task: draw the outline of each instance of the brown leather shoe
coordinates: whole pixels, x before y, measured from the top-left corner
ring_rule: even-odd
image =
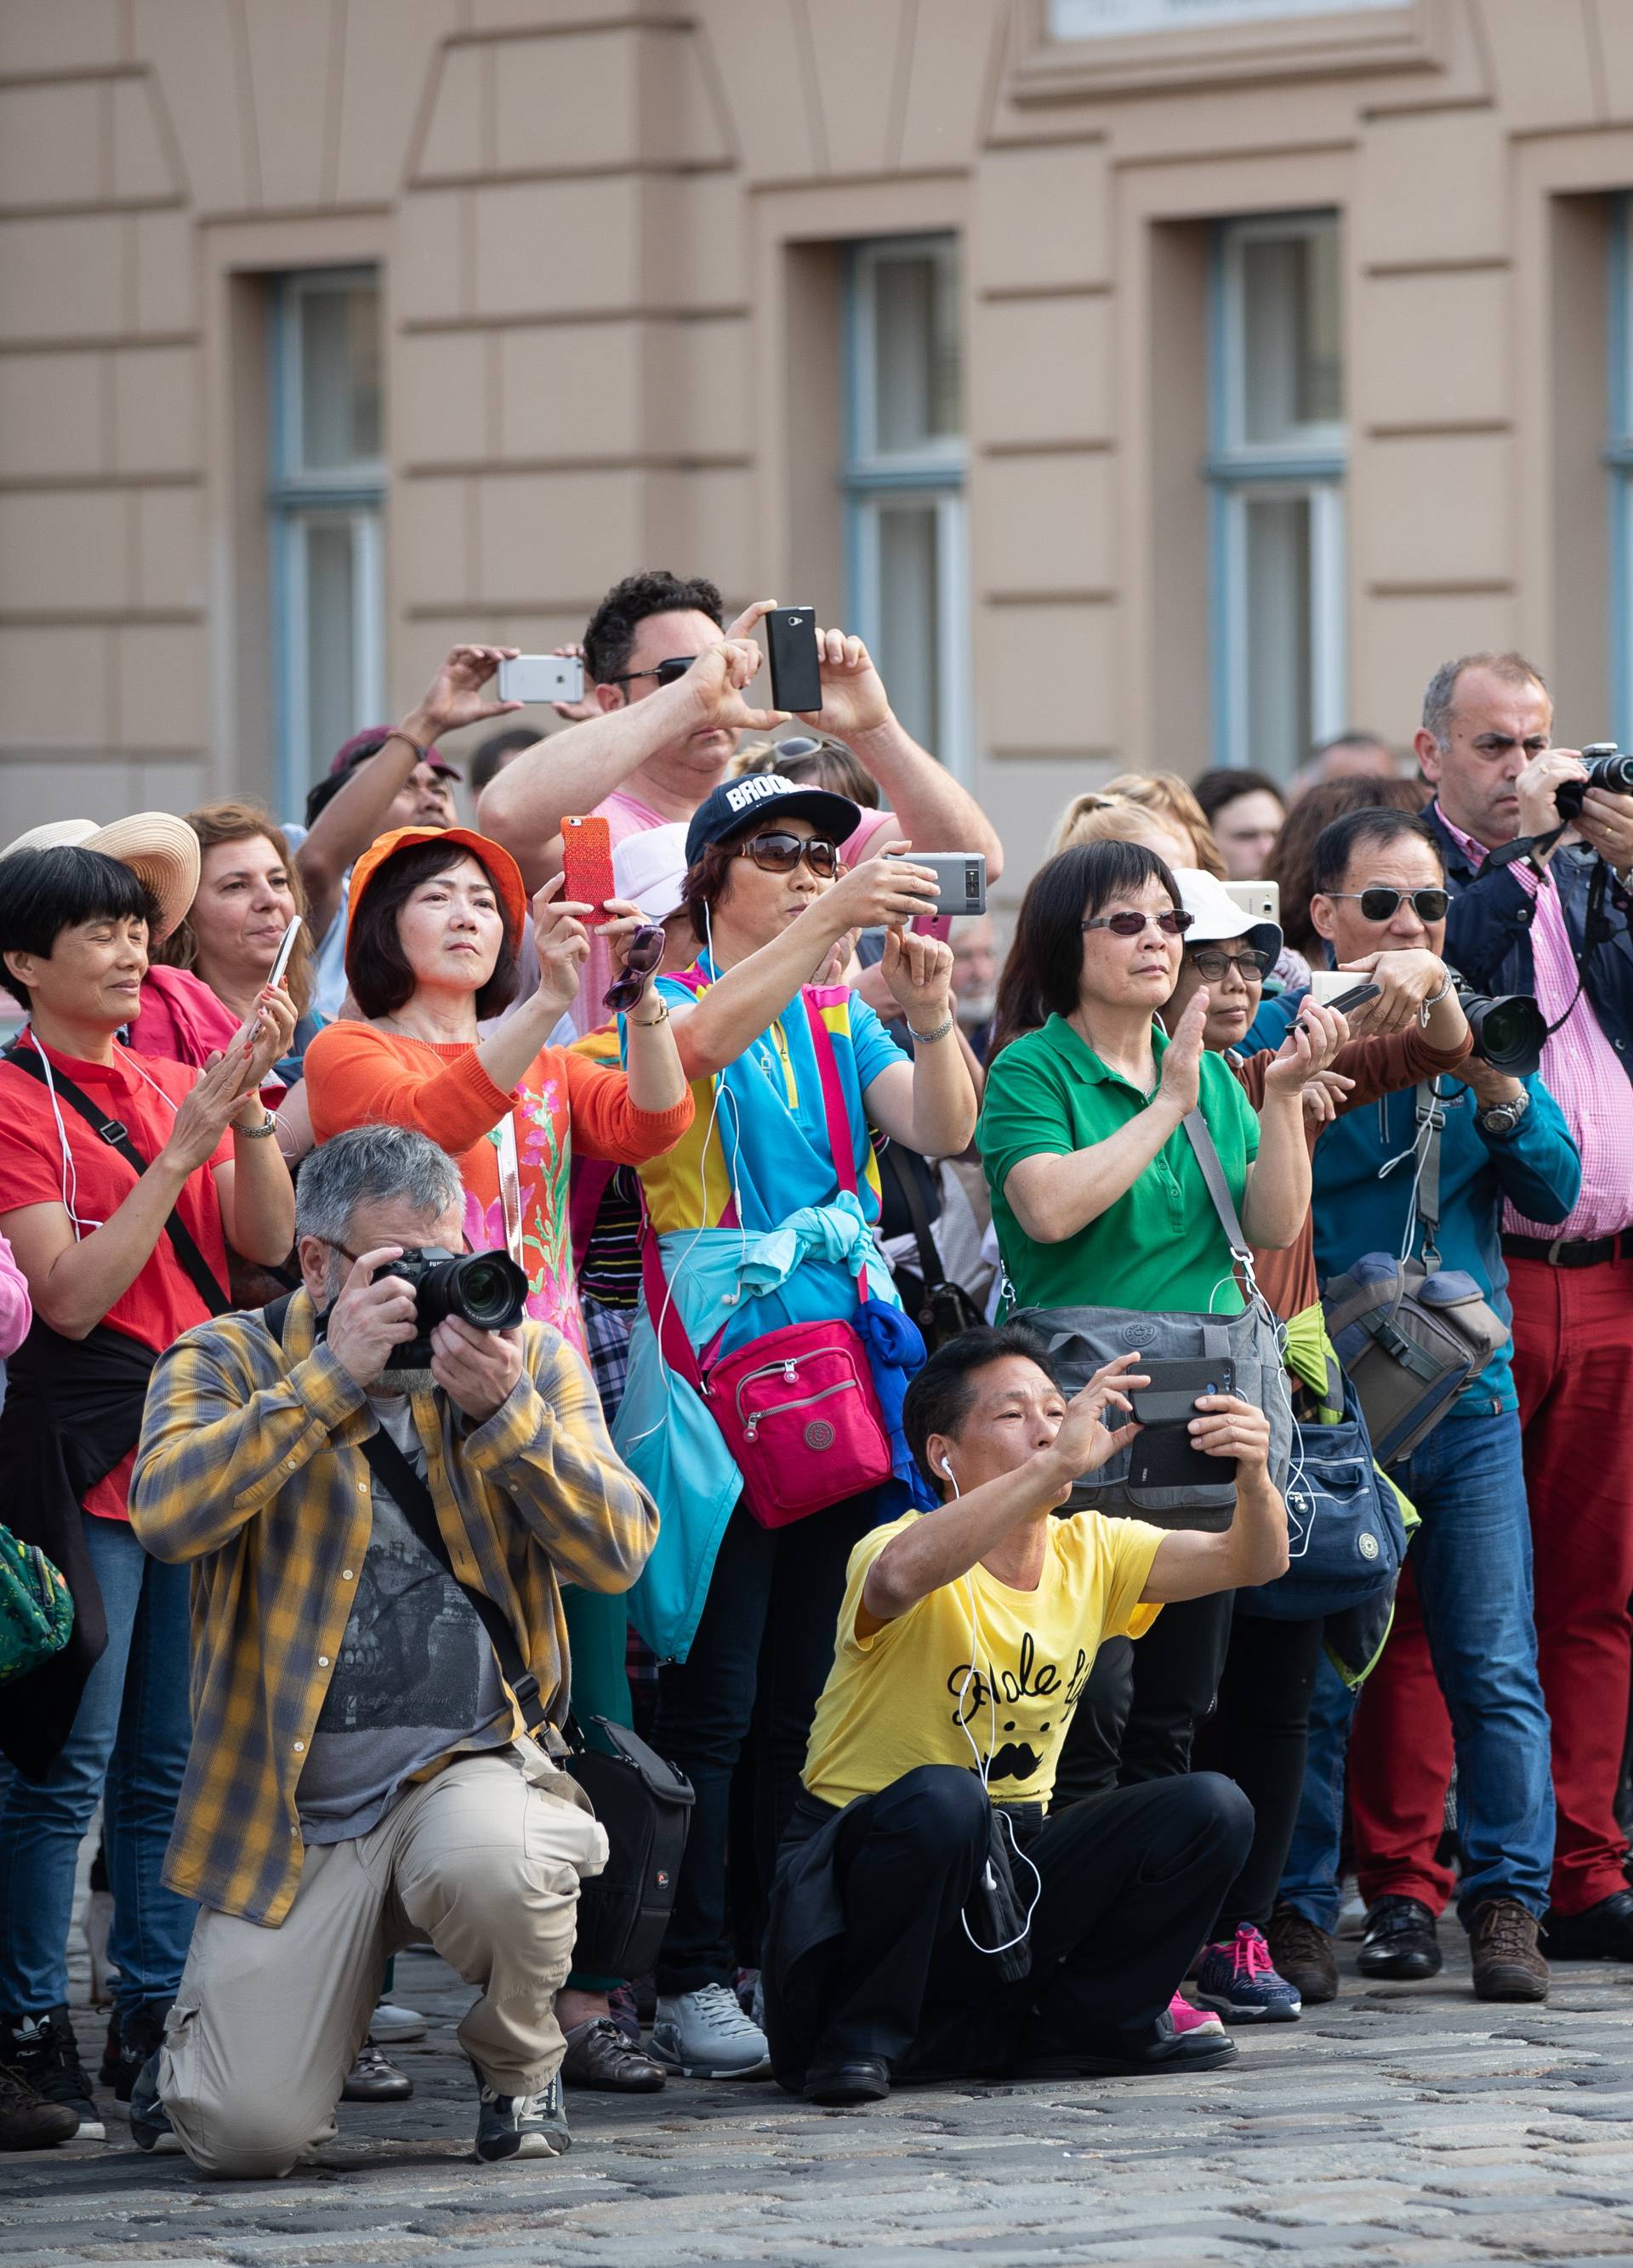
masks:
[[[565,2032],[566,2050],[560,2073],[569,2086],[613,2092],[656,2092],[665,2085],[665,2068],[630,2039],[614,2021],[604,2017],[589,2019]]]
[[[1493,1898],[1476,1907],[1468,1922],[1474,1994],[1485,2000],[1535,2002],[1547,1999],[1549,1984],[1548,1965],[1538,1949],[1539,1919],[1513,1898]]]
[[[1266,1933],[1274,1964],[1278,1973],[1297,1989],[1304,2006],[1334,2001],[1339,1995],[1339,1975],[1334,1939],[1290,1904],[1278,1904],[1270,1916]]]

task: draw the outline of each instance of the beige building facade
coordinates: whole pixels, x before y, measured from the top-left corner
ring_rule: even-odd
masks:
[[[1628,191],[1633,190],[1633,0],[0,0],[0,792],[6,835],[48,818],[253,794],[291,818],[347,732],[402,711],[450,642],[468,636],[543,650],[577,636],[601,591],[637,565],[712,574],[733,602],[774,593],[868,635],[907,720],[973,784],[1024,872],[1064,799],[1121,766],[1292,765],[1311,740],[1355,723],[1405,743],[1430,669],[1454,651],[1518,643],[1555,683],[1564,739],[1633,733],[1625,653],[1633,533]]]

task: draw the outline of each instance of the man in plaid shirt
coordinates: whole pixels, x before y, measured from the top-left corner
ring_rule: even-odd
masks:
[[[181,2146],[202,2171],[235,2176],[281,2175],[329,2124],[395,1948],[421,1934],[481,1992],[459,2029],[480,2087],[477,2146],[484,2160],[560,2154],[569,2144],[558,2073],[565,2046],[551,2006],[572,1955],[580,1877],[602,1870],[607,1842],[580,1792],[533,1738],[464,1584],[500,1606],[552,1719],[564,1710],[569,1667],[559,1580],[605,1593],[628,1589],[656,1539],[656,1506],[614,1454],[588,1373],[558,1332],[535,1322],[485,1333],[451,1315],[434,1327],[425,1368],[386,1367],[417,1336],[415,1292],[388,1265],[413,1248],[463,1248],[463,1197],[454,1162],[416,1131],[372,1125],[347,1131],[314,1153],[301,1172],[296,1225],[303,1282],[275,1333],[261,1313],[235,1313],[185,1333],[155,1369],[129,1498],[137,1534],[159,1559],[193,1563],[193,1742],[165,1879],[203,1907],[164,2043],[139,2080],[130,2110],[135,2138],[148,2149]],[[362,1445],[379,1431],[425,1484],[458,1583],[419,1538]]]

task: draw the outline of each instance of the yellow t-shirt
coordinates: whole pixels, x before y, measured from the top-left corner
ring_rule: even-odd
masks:
[[[836,1807],[879,1791],[920,1764],[945,1764],[970,1768],[993,1756],[987,1786],[994,1800],[1047,1804],[1066,1729],[1103,1638],[1144,1633],[1160,1609],[1139,1604],[1164,1530],[1140,1521],[1106,1519],[1092,1511],[1046,1521],[1047,1552],[1036,1590],[1012,1589],[978,1564],[966,1577],[932,1594],[868,1638],[856,1633],[867,1572],[885,1547],[914,1519],[938,1515],[912,1513],[865,1535],[851,1554],[833,1665],[816,1707],[803,1777],[809,1793]]]

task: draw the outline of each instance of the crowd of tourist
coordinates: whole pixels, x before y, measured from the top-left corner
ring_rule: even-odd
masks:
[[[1409,758],[1359,733],[1320,748],[1290,784],[1250,770],[1126,772],[1071,799],[1009,921],[942,911],[935,853],[1005,862],[993,820],[902,724],[861,639],[818,631],[821,708],[793,717],[769,704],[755,604],[729,622],[713,584],[648,571],[610,591],[583,637],[587,692],[540,730],[493,693],[505,648],[458,645],[409,715],[348,740],[290,822],[243,801],[47,825],[0,850],[0,972],[14,1033],[0,1054],[0,2146],[107,2137],[99,2088],[127,2106],[132,2139],[216,2176],[277,2176],[331,2131],[337,2102],[411,2094],[390,2051],[426,2021],[393,1999],[393,1955],[429,1945],[465,1979],[478,2157],[558,2156],[575,2088],[654,2094],[673,2077],[765,2080],[834,2107],[950,2077],[1126,2079],[1228,2066],[1241,2025],[1288,2022],[1341,1991],[1335,1933],[1349,1871],[1363,1898],[1363,1977],[1430,1978],[1453,1907],[1482,1999],[1543,1999],[1552,1961],[1633,1957],[1624,1813],[1633,1581],[1633,793],[1555,737],[1544,678],[1514,653],[1465,655],[1435,673]],[[68,1961],[83,1848],[100,1823],[95,1977],[111,2004],[94,2078],[70,2018]],[[592,1800],[596,1759],[684,1822],[674,1860],[642,1872],[625,1808]],[[606,821],[606,878],[575,895],[566,840],[584,819]],[[488,727],[465,777],[440,743]],[[59,1611],[32,1652],[27,1607]]]

